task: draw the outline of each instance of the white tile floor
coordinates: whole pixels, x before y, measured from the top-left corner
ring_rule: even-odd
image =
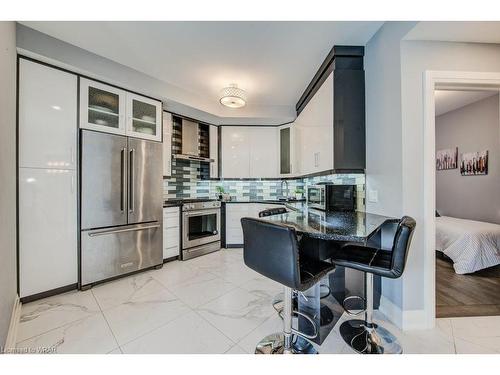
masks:
[[[241,249],[228,249],[184,262],[168,262],[162,269],[147,272],[98,286],[84,292],[72,292],[23,305],[18,338],[18,348],[30,348],[35,352],[49,348],[58,353],[253,353],[256,343],[266,335],[281,330],[282,323],[270,305],[273,296],[282,290],[280,285],[263,277],[244,266]],[[500,353],[500,316],[491,317],[439,319],[435,329],[426,331],[402,332],[388,322],[382,323],[400,339],[406,353]],[[343,317],[319,349],[320,353],[353,353],[338,334],[338,325],[347,318]],[[375,314],[382,321],[384,316]]]

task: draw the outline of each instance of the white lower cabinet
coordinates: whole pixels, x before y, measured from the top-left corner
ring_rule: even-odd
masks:
[[[282,207],[282,205],[269,203],[226,203],[226,245],[239,245],[243,244],[243,233],[241,223],[241,218],[246,217],[250,217],[257,218],[260,211],[271,208]]]
[[[34,168],[19,168],[19,266],[20,294],[21,298],[77,283],[77,195],[76,171],[72,170],[42,169]]]
[[[180,255],[180,207],[167,207],[163,209],[163,259],[166,259],[178,256]]]

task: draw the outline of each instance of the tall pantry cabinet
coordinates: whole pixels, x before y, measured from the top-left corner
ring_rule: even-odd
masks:
[[[76,284],[78,275],[77,243],[78,191],[77,168],[77,151],[78,79],[76,75],[21,58],[19,62],[18,162],[19,234],[19,290],[21,298],[28,297],[44,292]]]

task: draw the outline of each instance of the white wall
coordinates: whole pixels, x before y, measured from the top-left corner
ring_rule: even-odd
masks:
[[[0,22],[0,179],[1,183],[0,198],[0,348],[5,343],[11,315],[13,303],[17,294],[16,255],[16,147],[16,36],[15,22]]]
[[[424,256],[423,219],[424,202],[423,175],[424,146],[423,137],[424,114],[423,107],[423,75],[426,70],[448,70],[490,72],[500,72],[500,45],[484,44],[413,41],[403,41],[401,45],[401,84],[402,106],[402,133],[403,177],[402,182],[403,212],[414,217],[417,222],[417,228],[408,260],[408,265],[403,278],[403,307],[405,311],[412,311],[418,314],[424,307],[424,279],[423,274]]]
[[[397,217],[401,217],[403,213],[402,202],[402,171],[401,80],[400,49],[400,41],[410,29],[415,26],[415,22],[386,22],[367,44],[365,51],[366,112],[366,191],[368,196],[369,189],[378,191],[378,202],[371,202],[366,198],[366,208],[368,212]],[[398,311],[394,314],[390,314],[396,324],[401,325],[402,289],[402,280],[383,279],[382,286],[382,295],[391,305],[395,305]],[[389,309],[382,300],[381,309]]]

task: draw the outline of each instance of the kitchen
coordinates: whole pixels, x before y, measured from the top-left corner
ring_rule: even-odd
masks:
[[[147,354],[354,353],[424,353],[434,334],[440,337],[433,344],[444,351],[453,343],[438,322],[422,334],[403,329],[408,320],[399,319],[396,294],[408,264],[415,269],[413,234],[421,224],[402,211],[373,209],[381,201],[389,200],[385,186],[373,183],[380,173],[367,165],[374,162],[373,141],[388,137],[368,126],[368,114],[377,110],[373,105],[373,55],[367,47],[394,24],[381,22],[265,23],[261,30],[256,23],[138,22],[92,22],[92,33],[85,22],[20,22],[15,24],[17,119],[16,149],[17,291],[6,348],[11,352]],[[95,37],[108,31],[117,40],[131,39],[138,52],[129,54],[126,42],[106,52]],[[261,57],[259,40],[271,30],[284,38],[292,32],[303,44],[270,40]],[[219,39],[226,28],[249,40],[231,52],[224,49],[231,41]],[[255,83],[244,74],[235,74],[220,61],[225,59],[255,75]],[[139,58],[164,39],[155,61]],[[190,53],[205,44],[203,65]],[[175,41],[175,33],[191,35],[188,41]],[[215,63],[225,73],[217,76],[212,69]],[[253,59],[255,70],[241,61]],[[333,38],[315,38],[331,31]]]
[[[85,291],[138,272],[159,269],[170,262],[185,262],[224,249],[242,249],[244,242],[241,221],[242,217],[259,217],[260,212],[279,207],[297,211],[308,204],[320,217],[324,211],[364,211],[364,177],[365,159],[363,46],[334,46],[296,104],[298,115],[294,122],[274,125],[216,125],[165,110],[162,101],[19,54],[19,286],[21,303],[29,304],[74,290]],[[246,92],[232,85],[221,90],[220,104],[236,108],[246,105]],[[53,228],[59,228],[56,238]]]

